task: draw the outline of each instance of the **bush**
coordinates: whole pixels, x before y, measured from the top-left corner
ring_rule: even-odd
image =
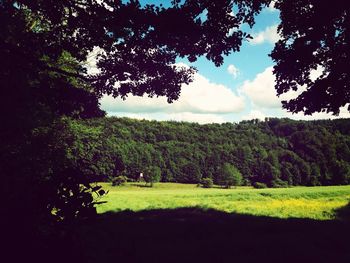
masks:
[[[128,178],[125,176],[116,176],[118,177],[114,177],[112,180],[112,186],[118,186],[123,185],[127,182]]]
[[[254,184],[253,182],[253,187],[257,189],[260,189],[267,188],[267,185],[263,183],[259,182],[255,182]]]
[[[203,178],[202,180],[201,178],[200,185],[204,188],[212,188],[213,186],[213,180],[210,178]]]
[[[285,188],[289,187],[288,182],[284,181],[280,179],[276,179],[272,181],[271,186],[274,188]]]
[[[243,178],[240,172],[235,166],[228,163],[225,163],[221,168],[219,171],[219,173],[216,179],[218,184],[227,188],[229,188],[232,186],[238,186],[242,184]]]

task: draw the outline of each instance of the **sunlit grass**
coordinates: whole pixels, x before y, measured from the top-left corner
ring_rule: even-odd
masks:
[[[146,187],[141,187],[136,184],[129,184],[125,186],[117,187],[113,187],[107,183],[101,183],[105,189],[109,191],[108,195],[103,199],[108,202],[97,207],[99,213],[110,211],[132,210],[137,211],[148,209],[164,209],[184,207],[200,207],[206,209],[210,208],[231,213],[232,212],[244,214],[260,215],[284,218],[297,217],[295,218],[332,219],[335,215],[334,210],[344,206],[350,201],[350,186],[307,187],[298,187],[278,189],[254,189],[247,187],[242,187],[231,189],[227,189],[213,188],[209,189],[199,188],[195,185],[191,184],[161,183],[155,184],[154,188]]]

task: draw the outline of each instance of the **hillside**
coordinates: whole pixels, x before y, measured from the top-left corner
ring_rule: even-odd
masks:
[[[202,178],[209,177],[216,181],[221,167],[224,163],[229,163],[238,168],[244,178],[244,184],[249,185],[255,182],[264,183],[271,187],[275,187],[291,185],[334,185],[350,183],[350,119],[307,121],[297,121],[286,119],[268,118],[264,121],[255,120],[232,123],[199,125],[195,123],[175,122],[162,122],[111,117],[107,118],[74,121],[69,121],[68,137],[70,138],[70,154],[75,162],[98,181],[105,180],[109,177],[122,174],[134,179],[149,166],[158,166],[161,170],[161,182],[197,183]]]

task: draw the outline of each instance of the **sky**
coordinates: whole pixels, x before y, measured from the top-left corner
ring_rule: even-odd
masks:
[[[248,26],[243,28],[253,36],[252,40],[244,42],[240,51],[226,56],[222,66],[218,67],[201,56],[195,63],[190,63],[185,59],[179,59],[176,63],[195,66],[198,70],[194,77],[194,81],[188,85],[183,84],[180,99],[169,105],[164,97],[153,98],[130,96],[124,101],[119,98],[115,99],[108,96],[103,97],[100,101],[102,109],[106,111],[108,116],[128,117],[137,119],[182,121],[195,122],[202,124],[207,123],[237,122],[257,118],[262,120],[266,117],[287,117],[293,119],[328,119],[336,117],[325,113],[316,113],[311,116],[305,116],[301,113],[292,114],[281,108],[281,100],[294,98],[297,94],[293,92],[277,97],[274,87],[274,77],[272,73],[273,62],[268,55],[272,50],[275,42],[279,39],[277,28],[279,21],[279,12],[272,5],[262,10],[256,18],[256,23],[251,30]],[[350,114],[344,107],[338,117],[349,118]],[[148,0],[142,0],[142,4],[151,3],[158,4],[166,1]],[[316,70],[313,74],[315,78],[320,74]]]

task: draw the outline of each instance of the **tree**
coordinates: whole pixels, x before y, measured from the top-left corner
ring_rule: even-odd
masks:
[[[199,183],[202,176],[200,169],[198,164],[194,162],[188,162],[181,166],[181,174],[179,178],[178,177],[179,182],[186,183]]]
[[[25,41],[35,41],[39,43],[23,43],[28,48],[35,46],[41,54],[46,56],[50,59],[58,56],[65,50],[79,61],[85,61],[88,54],[95,46],[103,50],[99,56],[98,66],[101,72],[93,76],[87,76],[50,65],[37,58],[30,57],[25,50],[18,48],[15,42],[11,43],[10,39],[4,39],[8,51],[17,53],[16,58],[25,53],[27,54],[21,60],[25,59],[33,63],[37,67],[44,68],[61,75],[77,77],[91,82],[100,96],[104,93],[125,97],[130,93],[141,96],[146,93],[152,96],[167,96],[170,102],[178,98],[181,85],[190,82],[194,68],[178,67],[174,65],[177,57],[186,57],[191,61],[195,61],[198,56],[204,55],[218,66],[223,63],[223,54],[227,55],[233,51],[239,51],[243,40],[250,37],[238,27],[243,23],[254,24],[254,16],[270,1],[262,0],[253,2],[246,0],[235,3],[235,15],[232,15],[234,3],[230,1],[221,1],[215,2],[199,0],[188,0],[182,3],[174,0],[172,6],[167,8],[150,5],[142,7],[138,1],[123,2],[119,1],[63,1],[58,2],[53,0],[44,1],[40,0],[34,1],[20,0],[18,1],[2,1],[2,10],[8,15],[9,21],[5,20],[5,25],[11,22],[15,25],[21,24],[16,19],[20,17],[23,12],[29,13],[26,31],[31,31],[24,37]],[[232,28],[238,29],[232,32]]]
[[[49,154],[47,145],[54,147],[49,137],[46,145],[40,144],[41,148],[33,156],[31,148],[39,149],[32,137],[34,131],[52,130],[52,125],[65,115],[74,118],[89,118],[105,114],[99,109],[98,99],[104,94],[125,97],[129,94],[156,96],[167,96],[169,103],[178,98],[181,85],[190,82],[195,68],[175,66],[177,57],[188,58],[191,62],[204,55],[218,66],[223,63],[223,56],[239,50],[243,40],[250,37],[240,29],[242,23],[254,24],[254,17],[269,0],[216,1],[195,0],[173,1],[169,8],[152,5],[141,6],[139,1],[86,0],[78,1],[34,0],[2,0],[0,4],[0,23],[1,27],[0,42],[0,55],[2,59],[0,66],[0,85],[3,89],[0,110],[5,117],[1,123],[0,140],[7,143],[2,145],[0,155],[1,161],[0,173],[6,175],[1,190],[7,196],[14,196],[8,203],[8,209],[21,211],[23,197],[19,196],[28,194],[29,185],[41,185],[43,178],[61,178],[61,173],[50,167],[53,163]],[[100,50],[97,65],[100,73],[89,74],[84,64],[93,50]],[[47,209],[46,196],[49,189],[41,186],[41,191],[32,191],[40,197],[35,204],[40,211],[45,211],[50,216],[52,211]],[[17,196],[8,189],[19,189],[24,192]],[[50,189],[53,193],[59,193],[53,185]],[[66,181],[56,181],[56,188]],[[13,102],[17,102],[17,106],[13,107]],[[25,198],[29,203],[32,198]],[[33,210],[28,207],[28,214]],[[235,13],[231,12],[235,5]]]
[[[113,177],[111,178],[112,186],[118,186],[125,185],[127,181],[127,177],[125,176],[116,176],[118,177]]]
[[[350,180],[350,167],[349,163],[342,160],[340,161],[336,160],[338,161],[335,161],[333,171],[334,169],[333,176],[333,183],[336,184],[349,184]]]
[[[197,127],[191,123],[183,123],[140,121],[124,118],[112,117],[108,118],[67,121],[67,126],[55,126],[56,135],[38,136],[35,140],[45,142],[49,138],[57,138],[54,144],[57,151],[52,156],[60,156],[58,149],[65,149],[67,160],[74,167],[84,173],[86,178],[95,178],[100,180],[106,176],[115,176],[120,175],[116,169],[118,158],[125,167],[125,174],[130,178],[136,179],[146,166],[158,166],[162,172],[161,182],[199,183],[201,178],[212,178],[216,183],[221,168],[225,162],[233,164],[242,174],[244,178],[243,185],[254,185],[256,181],[263,183],[270,187],[280,187],[288,185],[317,185],[346,183],[348,157],[347,150],[350,139],[348,131],[343,129],[348,125],[335,126],[339,121],[330,120],[314,121],[273,120],[275,125],[271,125],[271,120],[264,122],[244,122],[244,129],[235,129],[242,124],[233,125],[229,129],[226,125],[214,124]],[[251,156],[249,160],[251,174],[246,178],[241,170],[243,166],[236,163],[243,163],[242,158]],[[146,140],[147,134],[146,130],[153,130],[156,140],[150,143]],[[169,125],[174,135],[172,141],[166,141],[164,134],[169,132]],[[242,145],[250,145],[251,155],[242,154]],[[289,132],[281,134],[281,127]],[[119,131],[129,136],[122,137]],[[181,134],[185,129],[187,137]],[[343,123],[350,121],[344,118]],[[44,160],[47,153],[40,159]],[[63,162],[56,159],[55,163]],[[112,131],[118,131],[115,135]]]
[[[210,178],[202,178],[198,185],[203,187],[204,188],[212,188],[213,186],[213,180]]]
[[[150,184],[150,187],[153,187],[153,185],[155,182],[159,182],[161,178],[161,171],[159,167],[155,166],[149,166],[145,169],[143,179],[144,177],[145,182]]]
[[[224,186],[227,188],[229,188],[232,186],[237,186],[241,185],[243,178],[239,170],[234,166],[228,163],[225,163],[221,168],[219,171],[219,173],[216,180],[219,185]]]
[[[330,5],[328,1],[310,0],[277,0],[275,6],[280,12],[281,23],[278,28],[281,38],[276,44],[271,56],[276,63],[274,67],[274,73],[277,81],[275,86],[278,96],[291,90],[303,91],[297,98],[287,101],[283,101],[283,107],[293,113],[302,112],[309,115],[315,112],[325,111],[337,115],[340,108],[350,102],[350,70],[349,66],[350,60],[350,2],[337,0]],[[320,76],[315,76],[316,70],[320,72]],[[347,109],[350,111],[350,104]]]

